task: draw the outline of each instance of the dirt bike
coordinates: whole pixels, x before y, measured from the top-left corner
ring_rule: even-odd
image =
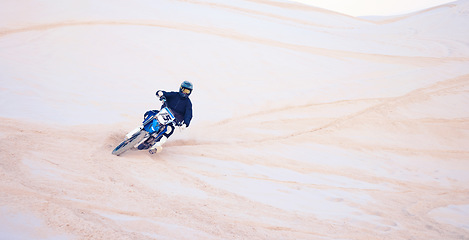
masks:
[[[149,149],[156,142],[163,136],[167,129],[171,125],[177,125],[175,117],[170,108],[167,107],[166,100],[163,96],[160,100],[163,102],[161,108],[158,113],[154,114],[149,114],[149,116],[146,116],[139,131],[138,131],[130,136],[117,146],[111,153],[118,156],[127,151],[135,147],[139,150]]]

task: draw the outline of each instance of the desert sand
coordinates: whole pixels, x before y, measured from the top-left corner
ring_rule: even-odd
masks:
[[[199,1],[59,1],[2,1],[0,12],[0,239],[300,239],[469,239],[469,1],[462,0],[410,14],[373,20],[357,18],[313,7],[281,0]],[[175,91],[184,79],[193,82],[194,117],[189,128],[175,133],[164,146],[163,152],[153,155],[145,151],[132,150],[118,157],[110,154],[127,132],[140,124],[144,111],[161,106],[154,93],[159,89]]]

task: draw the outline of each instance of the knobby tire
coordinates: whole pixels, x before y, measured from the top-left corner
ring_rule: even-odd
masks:
[[[145,131],[141,131],[130,138],[124,141],[115,148],[112,153],[113,155],[117,155],[118,156],[123,153],[130,149],[135,145],[141,141],[145,137],[146,133]]]

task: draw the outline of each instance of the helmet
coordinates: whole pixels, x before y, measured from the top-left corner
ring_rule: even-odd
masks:
[[[183,97],[188,97],[191,93],[193,89],[193,85],[192,83],[188,81],[184,81],[181,85],[179,90],[179,94]]]

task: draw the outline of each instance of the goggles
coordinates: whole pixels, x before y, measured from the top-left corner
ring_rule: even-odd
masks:
[[[190,94],[191,92],[191,90],[186,88],[181,88],[182,93],[186,94]]]

